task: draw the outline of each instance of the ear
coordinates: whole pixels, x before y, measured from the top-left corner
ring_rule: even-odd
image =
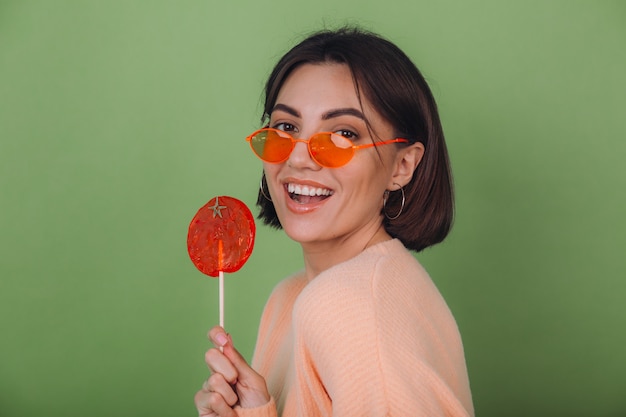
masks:
[[[423,157],[425,149],[423,144],[421,142],[417,142],[407,147],[400,150],[396,156],[395,167],[387,189],[395,190],[399,184],[402,187],[409,183],[415,170],[421,161]]]

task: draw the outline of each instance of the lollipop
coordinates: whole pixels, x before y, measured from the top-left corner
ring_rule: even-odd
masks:
[[[224,327],[224,272],[230,273],[235,272],[243,266],[249,257],[253,249],[255,234],[255,224],[252,214],[246,205],[239,200],[228,196],[220,196],[212,199],[199,209],[189,225],[187,241],[188,252],[191,260],[199,271],[211,277],[219,277],[219,292],[220,326]]]

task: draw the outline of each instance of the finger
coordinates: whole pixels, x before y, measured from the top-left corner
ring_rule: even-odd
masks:
[[[194,399],[199,416],[204,417],[213,416],[215,415],[223,417],[236,417],[236,413],[219,393],[215,392],[209,392],[202,390],[197,392]]]
[[[234,346],[229,336],[229,342],[224,347],[224,356],[228,358],[235,369],[238,376],[237,383],[246,387],[255,389],[256,390],[266,390],[266,384],[264,378],[260,375],[251,367],[240,353]]]
[[[239,378],[248,375],[252,372],[252,373],[257,374],[249,365],[245,359],[235,347],[230,336],[226,336],[228,337],[228,342],[223,346],[224,348],[223,354],[230,362],[233,366],[236,371],[239,375]]]
[[[234,384],[238,379],[238,373],[235,366],[232,364],[231,360],[227,357],[219,350],[215,348],[212,348],[207,351],[205,355],[205,360],[209,368],[213,374],[218,373],[222,375],[229,384]]]
[[[225,344],[223,354],[230,362],[235,369],[238,375],[237,383],[235,387],[238,397],[239,404],[245,408],[254,408],[266,404],[271,399],[264,378],[250,367],[243,356],[239,353],[232,342],[232,339],[228,335],[228,343]]]
[[[224,329],[219,326],[215,326],[210,330],[208,335],[210,339],[216,347],[222,347],[228,343],[229,339]]]
[[[229,406],[233,406],[238,402],[238,398],[232,387],[226,380],[222,374],[216,373],[209,377],[203,386],[203,390],[210,392],[212,391],[220,394],[224,399]]]

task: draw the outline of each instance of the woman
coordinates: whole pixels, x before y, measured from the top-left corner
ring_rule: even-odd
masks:
[[[278,63],[267,81],[264,116],[265,127],[247,138],[257,156],[262,159],[264,172],[259,193],[260,218],[269,225],[282,229],[303,247],[304,270],[281,282],[274,290],[263,312],[252,367],[245,362],[222,327],[214,327],[208,335],[216,347],[206,353],[206,362],[213,373],[194,398],[200,416],[472,416],[473,408],[462,345],[454,318],[432,281],[409,250],[418,251],[444,240],[451,226],[453,211],[452,187],[446,147],[435,103],[428,86],[414,64],[396,46],[374,34],[353,28],[315,33],[288,52]]]

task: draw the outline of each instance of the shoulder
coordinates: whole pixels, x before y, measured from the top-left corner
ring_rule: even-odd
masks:
[[[298,332],[313,338],[333,338],[337,340],[360,339],[383,333],[390,337],[405,339],[411,345],[426,340],[444,339],[456,341],[457,333],[456,323],[445,301],[426,271],[411,253],[396,239],[368,249],[358,256],[322,273],[306,286],[297,297],[293,310],[293,320]]]
[[[306,285],[307,281],[303,271],[300,271],[278,282],[271,292],[270,299],[274,298],[281,299],[296,297],[300,292]]]
[[[263,315],[265,318],[269,317],[273,317],[277,315],[287,315],[291,313],[291,307],[302,290],[306,286],[307,281],[302,271],[301,271],[293,275],[280,281],[273,289],[269,297],[266,302]]]
[[[408,250],[399,241],[395,239],[372,247],[351,259],[328,269],[312,280],[300,294],[297,303],[313,303],[319,306],[331,303],[337,306],[332,308],[350,308],[361,305],[368,308],[380,298],[395,295],[402,295],[408,293],[414,295],[425,292],[430,293],[435,289],[430,278],[425,270]]]
[[[414,317],[415,305],[420,297],[438,297],[438,293],[427,273],[411,253],[397,240],[392,240],[367,249],[359,255],[324,272],[312,280],[301,292],[297,298],[294,309],[294,320],[304,326],[314,326],[324,321],[332,321],[334,327],[357,322],[367,326],[377,327],[382,317],[393,319],[397,315]]]

